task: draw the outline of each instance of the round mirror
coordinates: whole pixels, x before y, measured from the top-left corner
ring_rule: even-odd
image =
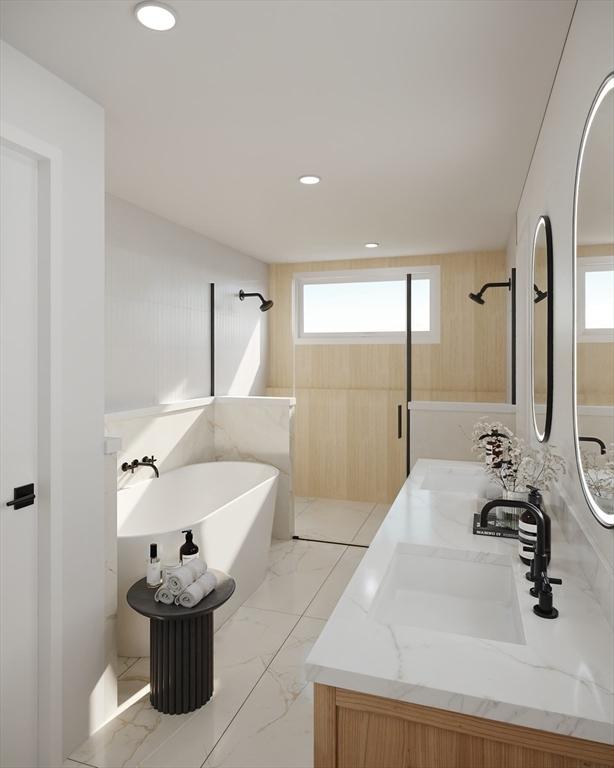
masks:
[[[548,216],[541,216],[538,221],[533,240],[532,265],[532,285],[530,297],[530,305],[532,349],[532,393],[534,426],[538,438],[542,443],[549,439],[552,417],[553,385],[553,256],[551,226]]]
[[[574,228],[575,250],[575,409],[576,450],[583,491],[594,515],[603,526],[614,527],[614,73],[611,73],[601,87],[589,113],[581,143],[576,179]]]

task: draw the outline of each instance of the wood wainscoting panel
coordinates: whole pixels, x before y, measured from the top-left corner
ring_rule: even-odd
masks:
[[[269,365],[268,390],[271,394],[292,393],[297,397],[295,436],[294,488],[296,495],[376,502],[393,502],[405,478],[404,440],[397,440],[397,403],[405,403],[405,344],[294,344],[293,277],[295,273],[376,268],[439,265],[441,278],[441,339],[439,344],[415,344],[413,350],[413,395],[415,400],[473,401],[504,402],[507,372],[507,340],[506,321],[509,311],[509,296],[504,289],[493,289],[482,307],[469,300],[468,292],[478,290],[486,281],[504,281],[508,276],[504,251],[402,257],[270,265],[270,294],[276,306],[267,316],[269,332]]]
[[[614,764],[614,747],[608,745],[486,719],[316,684],[315,711],[315,768],[612,768]],[[336,730],[334,738],[330,732],[333,724]]]

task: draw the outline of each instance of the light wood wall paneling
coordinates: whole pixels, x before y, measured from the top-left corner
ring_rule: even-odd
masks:
[[[403,441],[397,440],[397,403],[404,403],[405,375],[404,346],[399,344],[335,345],[295,345],[293,338],[293,274],[301,272],[393,267],[407,267],[436,264],[441,267],[441,344],[413,346],[413,399],[502,402],[505,398],[507,362],[506,345],[508,301],[502,288],[488,294],[484,307],[469,301],[468,292],[478,290],[483,283],[507,279],[505,253],[485,252],[327,262],[270,265],[270,294],[276,304],[269,321],[270,342],[268,391],[272,394],[295,394],[297,398],[294,485],[297,495],[388,502],[393,500],[404,478]]]

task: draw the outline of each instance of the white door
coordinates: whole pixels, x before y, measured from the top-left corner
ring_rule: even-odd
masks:
[[[1,144],[0,159],[0,766],[8,768],[31,768],[37,765],[38,621],[38,600],[37,593],[38,563],[37,502],[18,509],[6,504],[14,498],[14,489],[33,483],[35,493],[37,486],[37,331],[38,165],[35,159],[9,145]]]

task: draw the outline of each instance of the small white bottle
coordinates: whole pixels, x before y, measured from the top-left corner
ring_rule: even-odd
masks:
[[[148,586],[152,588],[156,588],[162,584],[162,572],[160,558],[158,557],[157,546],[156,542],[155,543],[150,544],[150,556],[147,564],[146,581]]]

